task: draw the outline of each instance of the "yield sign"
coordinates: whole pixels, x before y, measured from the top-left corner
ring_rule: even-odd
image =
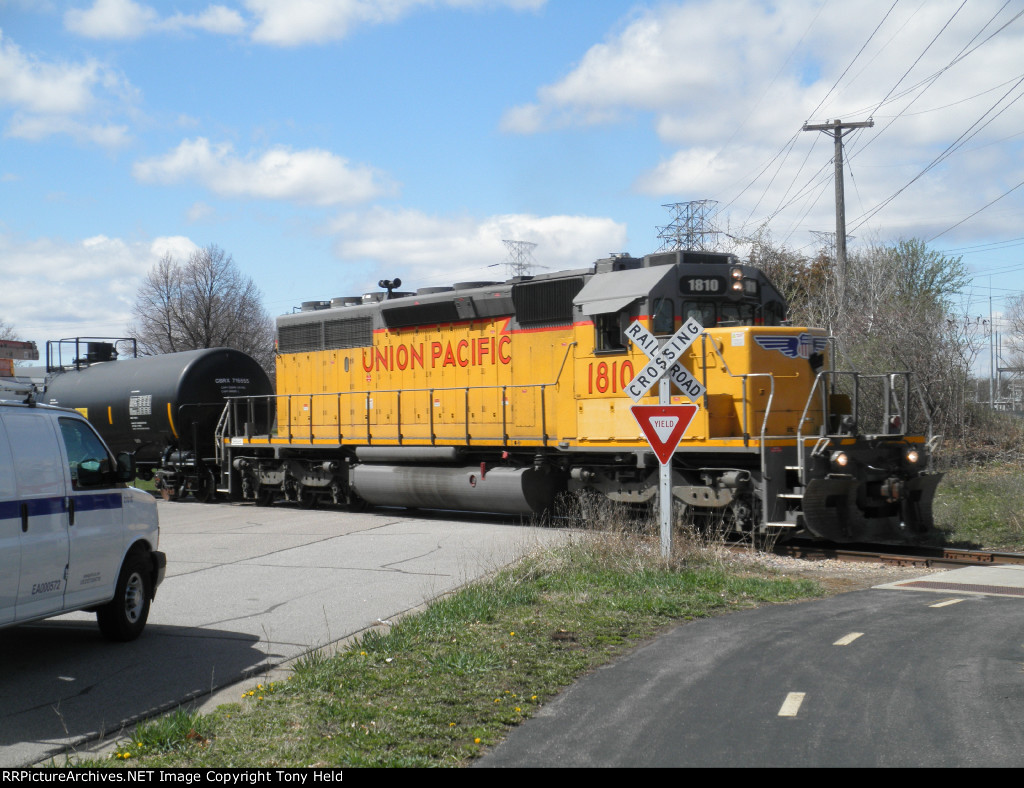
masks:
[[[682,404],[678,405],[636,405],[631,407],[631,411],[657,457],[662,465],[668,464],[679,442],[699,408],[696,404]]]

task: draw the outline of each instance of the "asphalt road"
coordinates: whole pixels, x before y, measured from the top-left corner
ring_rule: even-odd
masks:
[[[115,738],[128,722],[205,694],[321,646],[344,639],[503,566],[534,545],[563,537],[564,532],[508,524],[494,518],[446,517],[384,510],[359,515],[332,511],[305,511],[284,507],[259,508],[252,505],[203,505],[190,502],[160,502],[161,545],[168,557],[168,574],[157,593],[145,632],[134,644],[109,644],[100,635],[93,614],[79,613],[0,631],[0,767],[35,764],[102,736]]]
[[[961,593],[965,582],[994,586],[979,567],[943,574],[958,590],[876,588],[818,601],[758,609],[685,624],[569,688],[475,765],[485,767],[1024,767],[1024,598]],[[1009,570],[990,570],[987,577],[1011,577]],[[1018,589],[1024,579],[1024,567],[1015,567]]]

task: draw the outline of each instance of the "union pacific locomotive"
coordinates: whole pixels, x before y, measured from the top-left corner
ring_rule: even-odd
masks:
[[[931,470],[935,439],[917,402],[908,373],[868,376],[834,369],[831,343],[824,330],[788,325],[785,300],[761,271],[727,254],[681,251],[639,257],[614,256],[579,270],[402,293],[386,281],[387,292],[306,304],[303,311],[277,319],[276,393],[230,398],[215,435],[221,481],[236,497],[265,505],[281,498],[307,507],[322,502],[523,513],[544,511],[560,493],[590,490],[619,502],[642,504],[655,500],[658,466],[633,417],[625,389],[648,360],[624,333],[637,320],[656,336],[670,336],[691,316],[706,329],[681,358],[683,366],[704,388],[697,411],[672,460],[673,496],[699,516],[721,517],[737,530],[803,532],[832,541],[914,542],[933,528],[932,501],[941,475]],[[643,401],[656,404],[656,387]]]

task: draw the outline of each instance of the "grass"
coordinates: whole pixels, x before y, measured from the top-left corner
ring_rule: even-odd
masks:
[[[206,716],[184,709],[139,726],[108,759],[79,762],[87,766],[217,767],[240,766],[461,766],[471,762],[582,675],[614,659],[658,633],[686,621],[745,608],[812,597],[823,592],[810,581],[777,578],[767,571],[738,569],[727,563],[715,537],[697,539],[689,529],[678,533],[672,559],[662,559],[655,526],[584,499],[575,502],[577,521],[591,528],[562,547],[536,553],[490,578],[433,602],[422,613],[402,619],[387,631],[370,631],[335,653],[313,652],[296,662],[288,681],[247,685],[237,701]],[[1014,550],[1024,549],[1024,468],[1011,462],[950,469],[939,488],[934,510],[945,543]]]
[[[969,465],[949,470],[938,488],[934,508],[936,524],[942,529],[945,545],[1016,551],[1024,549],[1024,466],[1018,462],[992,462],[979,465]]]
[[[237,701],[203,717],[184,711],[142,725],[108,758],[80,763],[89,766],[123,765],[164,767],[237,766],[459,766],[469,763],[576,679],[666,629],[685,621],[754,606],[807,598],[822,593],[811,581],[776,578],[767,573],[731,568],[714,548],[684,540],[671,559],[661,559],[657,537],[639,533],[632,523],[613,532],[582,534],[560,548],[536,553],[491,577],[431,603],[424,611],[396,622],[387,632],[369,631],[336,653],[313,652],[295,663],[288,681],[247,685]]]

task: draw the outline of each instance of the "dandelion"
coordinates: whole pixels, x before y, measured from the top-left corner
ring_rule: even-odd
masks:
[[[449,723],[449,727],[455,727],[457,723],[451,722]]]
[[[512,631],[508,634],[510,634],[510,637],[514,637],[516,632]]]
[[[474,743],[476,744],[480,744],[481,743],[481,739],[478,737],[474,739]]]
[[[515,710],[515,712],[519,713],[521,712],[521,708],[520,707],[516,707]]]

